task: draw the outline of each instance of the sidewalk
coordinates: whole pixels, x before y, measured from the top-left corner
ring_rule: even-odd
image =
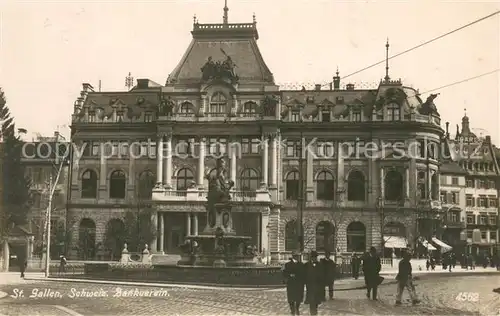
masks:
[[[10,272],[6,273],[0,273],[0,285],[15,284],[21,284],[32,283],[33,281],[60,282],[117,285],[158,287],[167,288],[207,289],[228,290],[245,290],[249,291],[262,290],[269,290],[278,291],[283,290],[284,286],[276,287],[263,287],[259,288],[239,287],[211,285],[182,284],[168,283],[157,283],[134,281],[126,281],[100,280],[84,278],[45,278],[44,273],[26,273],[26,278],[21,280],[19,273]],[[449,272],[448,270],[422,271],[414,271],[413,275],[418,278],[422,278],[434,276],[457,277],[468,275],[483,274],[489,274],[500,275],[500,271],[497,271],[496,268],[487,268],[485,269],[481,267],[474,270],[466,270],[458,268]],[[335,281],[335,289],[341,291],[361,289],[365,288],[364,278],[361,276],[357,281],[352,278],[342,279]],[[385,279],[383,283],[384,285],[396,283],[395,277],[398,271],[381,273]]]

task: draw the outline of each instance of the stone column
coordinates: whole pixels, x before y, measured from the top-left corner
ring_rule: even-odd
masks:
[[[164,252],[164,214],[160,212],[158,213],[159,231],[159,251],[162,255]]]
[[[194,214],[193,218],[193,222],[194,230],[193,235],[197,236],[198,234],[198,214]]]
[[[207,95],[203,95],[202,98],[202,103],[200,109],[200,114],[201,116],[205,116],[208,112],[208,97]]]
[[[405,171],[405,190],[406,198],[409,198],[410,196],[410,175],[409,168],[406,168]]]
[[[190,236],[191,234],[191,213],[186,213],[186,236]]]
[[[269,145],[268,136],[263,134],[262,139],[262,147],[261,145],[262,151],[262,177],[261,186],[267,188],[268,184],[268,176],[269,168],[268,164],[269,160]]]
[[[99,191],[104,190],[108,189],[107,188],[106,183],[107,185],[107,159],[108,153],[102,151],[105,151],[109,149],[109,145],[106,145],[102,144],[100,150],[101,150],[101,155],[100,164],[99,187],[100,185]]]
[[[159,135],[157,141],[157,158],[156,156],[157,162],[157,184],[162,184],[163,180],[163,135]]]
[[[199,148],[198,169],[198,176],[197,183],[199,188],[202,188],[204,184],[205,168],[205,153],[206,147],[205,142],[205,138],[200,138],[199,143]]]
[[[271,140],[271,169],[270,168],[271,175],[270,184],[273,188],[277,186],[277,175],[278,171],[277,168],[277,148],[278,150],[277,135],[273,133]]]
[[[310,148],[303,147],[307,149],[305,150],[306,160],[306,179],[307,201],[311,201],[314,200],[314,178],[313,153],[311,153],[309,149]],[[306,144],[307,146],[307,141]]]
[[[229,139],[228,146],[228,154],[230,158],[230,178],[236,185],[237,165],[237,148],[234,147],[236,146],[231,146],[231,143],[232,139]]]
[[[158,212],[153,212],[152,215],[152,219],[154,226],[154,227],[158,227]],[[150,247],[152,251],[156,252],[158,251],[157,246],[157,239],[159,238],[155,238],[151,243]]]
[[[172,187],[171,183],[172,179],[172,135],[173,134],[169,133],[166,136],[166,142],[165,163],[165,171],[163,181],[163,183],[167,189],[171,189]]]
[[[268,236],[269,238],[270,230],[269,232],[270,226],[268,229],[269,223],[269,211],[265,210],[267,211],[262,212],[261,217],[261,227],[260,242],[261,240],[260,246],[261,252],[264,248],[266,251],[266,255],[268,255],[270,250],[269,241]]]
[[[381,198],[385,200],[385,180],[384,182],[385,176],[384,170],[382,167],[380,170],[380,190]]]

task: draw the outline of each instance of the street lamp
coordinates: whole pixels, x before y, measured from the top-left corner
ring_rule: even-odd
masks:
[[[271,228],[269,224],[267,224],[265,228],[266,228],[267,236],[267,251],[266,260],[268,266],[270,263],[270,257],[271,253],[270,248],[270,228]]]
[[[385,242],[384,237],[384,223],[385,217],[383,203],[383,198],[379,196],[377,199],[377,203],[376,206],[377,210],[380,214],[380,220],[381,240],[381,252],[382,258],[384,257],[385,245],[384,247]]]

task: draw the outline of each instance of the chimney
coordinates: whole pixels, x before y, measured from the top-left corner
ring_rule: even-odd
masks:
[[[320,91],[322,86],[321,84],[315,84],[315,89],[316,91]]]
[[[346,90],[354,90],[354,84],[350,83],[346,85]]]

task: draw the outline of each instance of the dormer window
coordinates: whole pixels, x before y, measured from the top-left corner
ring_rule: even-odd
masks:
[[[321,115],[322,122],[330,122],[331,120],[330,111],[328,110],[322,110]]]
[[[243,112],[244,116],[254,116],[257,112],[257,104],[253,102],[246,102],[243,107]]]
[[[182,116],[187,116],[191,114],[192,114],[192,107],[191,103],[187,102],[183,102],[185,103],[182,103],[179,110],[179,114]]]
[[[361,111],[357,110],[352,112],[352,121],[355,122],[361,122],[362,118],[361,117]]]
[[[210,102],[209,113],[210,116],[225,116],[227,113],[226,107],[227,105],[227,100],[225,96],[221,92],[217,92],[212,95]]]
[[[392,103],[387,106],[387,120],[390,121],[399,121],[400,119],[400,106],[394,103]]]
[[[300,120],[300,111],[298,110],[294,110],[293,112],[292,110],[291,117],[291,122],[299,122]]]
[[[122,122],[124,119],[124,113],[122,111],[118,111],[120,112],[117,112],[116,118],[117,122]]]
[[[144,116],[144,120],[147,124],[148,123],[152,122],[153,118],[153,116],[151,112],[145,112]]]
[[[337,96],[336,99],[336,103],[339,104],[343,104],[344,102],[344,97],[342,96]]]
[[[96,116],[95,112],[91,111],[93,112],[89,112],[88,117],[88,122],[92,123],[96,122]]]

